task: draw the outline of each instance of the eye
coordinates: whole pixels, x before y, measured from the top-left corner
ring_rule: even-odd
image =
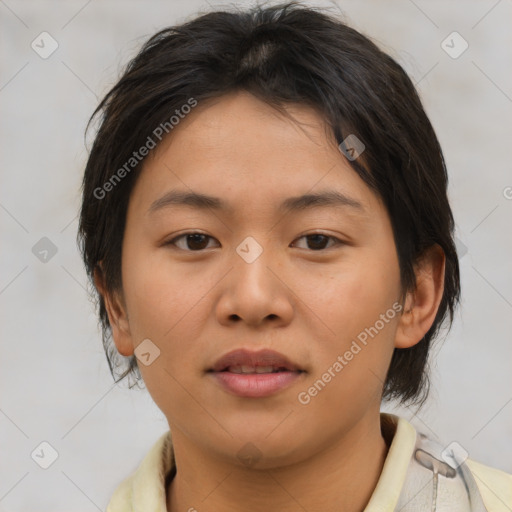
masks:
[[[165,245],[172,245],[182,250],[190,252],[200,252],[200,251],[208,248],[208,242],[215,239],[210,236],[200,232],[188,232],[190,233],[185,233],[166,242]],[[296,240],[307,239],[306,247],[303,248],[317,251],[326,249],[329,241],[333,242],[330,247],[344,243],[335,237],[320,233],[314,233],[301,236]]]
[[[307,244],[309,249],[317,251],[325,249],[326,243],[330,240],[336,242],[332,245],[338,245],[344,243],[335,237],[320,233],[313,233],[311,234],[304,235],[296,240],[307,239]]]
[[[188,232],[190,233],[185,233],[165,243],[165,245],[173,245],[183,250],[191,252],[198,252],[204,249],[208,248],[208,240],[214,240],[213,238],[203,233],[197,232]],[[182,241],[183,238],[183,241],[180,246],[179,241]]]

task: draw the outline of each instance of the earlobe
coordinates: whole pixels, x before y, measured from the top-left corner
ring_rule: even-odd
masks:
[[[96,288],[103,298],[109,321],[112,333],[113,340],[119,353],[124,356],[133,356],[134,350],[126,308],[121,296],[116,292],[110,292],[106,290],[103,273],[101,269],[101,261],[94,271],[94,281]]]
[[[424,254],[415,266],[416,282],[416,288],[407,294],[403,312],[400,318],[395,338],[395,348],[409,348],[417,344],[425,335],[434,323],[444,292],[445,258],[444,252],[440,246],[436,244],[426,250]]]

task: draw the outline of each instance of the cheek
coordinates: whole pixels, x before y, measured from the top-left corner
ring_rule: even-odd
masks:
[[[129,318],[130,329],[135,348],[143,339],[150,339],[160,351],[158,356],[148,367],[138,360],[138,365],[143,379],[150,394],[157,405],[162,411],[184,411],[190,408],[190,396],[184,389],[193,389],[194,379],[198,372],[198,364],[197,351],[201,349],[192,340],[201,339],[200,330],[205,321],[205,307],[201,299],[205,295],[208,282],[200,283],[200,279],[170,264],[169,258],[165,258],[164,251],[151,252],[131,246],[125,253],[123,263],[123,281]]]
[[[310,273],[305,273],[301,278],[301,297],[308,306],[336,333],[343,336],[353,336],[359,330],[375,323],[381,313],[385,313],[399,297],[399,274],[398,263],[392,258],[384,259],[370,249],[366,254],[360,253],[355,257],[333,268],[328,274],[324,273],[320,276]]]
[[[302,292],[305,304],[319,316],[322,324],[327,327],[319,340],[315,354],[317,361],[314,378],[318,378],[336,363],[339,355],[344,359],[343,368],[329,386],[338,398],[330,397],[335,400],[348,395],[375,392],[384,379],[392,352],[398,317],[393,307],[399,296],[399,270],[397,261],[392,248],[386,255],[372,247],[365,253],[359,253],[357,257],[349,260],[348,255],[346,264],[338,266],[329,274],[314,278],[311,273],[303,282]],[[373,386],[368,379],[372,379]]]
[[[212,305],[208,291],[212,289],[217,281],[211,271],[201,272],[199,266],[181,264],[172,262],[165,250],[145,250],[144,248],[131,246],[126,252],[123,266],[125,294],[131,334],[135,346],[145,339],[151,340],[160,350],[159,356],[151,366],[145,367],[139,363],[139,367],[150,392],[158,403],[166,400],[167,393],[174,397],[181,392],[172,377],[176,378],[184,385],[191,387],[189,380],[199,372],[198,354],[204,352],[197,340],[206,340],[203,330],[211,313]],[[160,396],[162,388],[166,390],[165,394]]]
[[[170,258],[166,255],[165,250],[149,250],[130,244],[128,240],[123,258],[123,284],[127,301],[127,305],[130,316],[130,325],[138,334],[148,337],[165,338],[179,328],[180,319],[185,322],[188,314],[200,300],[204,292],[194,277],[187,272],[183,272],[183,267],[171,264]]]

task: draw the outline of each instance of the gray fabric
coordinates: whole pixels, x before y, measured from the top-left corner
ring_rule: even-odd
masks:
[[[426,436],[422,433],[418,433],[415,448],[409,464],[403,488],[394,512],[487,512],[486,508],[474,478],[462,455],[445,449],[442,445]]]

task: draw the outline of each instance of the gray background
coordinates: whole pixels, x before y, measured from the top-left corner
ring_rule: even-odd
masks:
[[[159,29],[223,4],[198,1],[26,1],[0,0],[0,131],[0,220],[2,241],[0,285],[1,331],[0,386],[0,511],[103,511],[116,485],[133,471],[160,434],[167,430],[166,420],[145,391],[113,385],[102,347],[94,309],[87,296],[85,273],[75,243],[80,182],[87,154],[83,134],[89,115],[145,39]],[[512,274],[511,261],[512,175],[510,167],[512,88],[510,65],[512,59],[511,0],[433,2],[402,0],[384,2],[364,0],[326,4],[343,11],[347,20],[392,54],[412,76],[444,149],[450,175],[449,193],[456,220],[461,265],[463,300],[450,335],[438,348],[432,371],[434,388],[427,406],[418,414],[399,410],[410,422],[447,443],[456,440],[478,461],[512,473]],[[456,30],[470,46],[459,58],[449,57],[440,44]],[[59,43],[56,51],[44,60],[30,45],[45,30]],[[42,469],[30,456],[35,449],[40,462],[49,461],[50,449],[38,446],[46,440],[59,454],[49,469]],[[50,239],[57,252],[40,252],[48,248],[42,237]],[[456,52],[460,42],[448,40]]]

